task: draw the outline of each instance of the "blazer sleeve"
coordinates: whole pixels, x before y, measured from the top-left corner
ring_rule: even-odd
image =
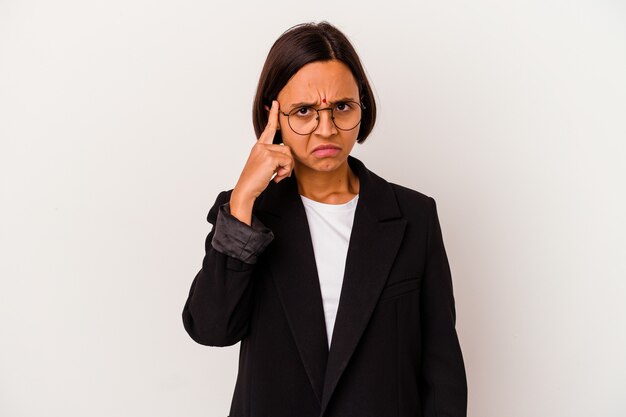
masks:
[[[456,316],[450,267],[444,246],[435,200],[429,196],[431,201],[426,262],[421,295],[421,304],[423,308],[421,313],[423,346],[422,347],[423,361],[422,365],[423,413],[424,417],[466,417],[467,409],[467,384],[464,363],[455,327]]]
[[[230,192],[222,192],[218,196],[214,205],[209,212],[207,219],[213,226],[205,241],[205,254],[201,269],[194,278],[182,315],[184,327],[192,339],[201,344],[212,346],[231,346],[244,338],[248,331],[249,318],[252,310],[253,274],[258,257],[273,238],[272,232],[267,228],[253,215],[251,227],[241,222],[230,214],[228,202],[230,198]]]

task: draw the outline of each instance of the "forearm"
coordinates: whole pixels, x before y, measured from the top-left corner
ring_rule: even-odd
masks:
[[[191,337],[197,342],[204,345],[219,346],[228,346],[237,343],[247,334],[253,285],[252,276],[254,269],[254,265],[244,263],[210,248],[205,256],[202,268],[195,277],[191,287],[189,295],[183,311],[183,320],[185,328]]]
[[[254,217],[251,222],[252,226],[245,225],[230,214],[228,208],[228,193],[221,193],[208,216],[208,221],[216,224],[205,240],[205,254],[201,269],[194,279],[183,312],[183,320],[186,330],[195,341],[204,345],[225,346],[235,344],[247,334],[254,288],[253,275],[258,257],[273,238],[273,233]]]

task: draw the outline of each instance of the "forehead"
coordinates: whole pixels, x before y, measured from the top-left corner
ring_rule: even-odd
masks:
[[[336,60],[331,61],[321,61],[309,63],[301,68],[288,82],[278,95],[279,100],[290,102],[298,101],[315,102],[319,103],[325,97],[329,102],[336,98],[345,98],[349,97],[358,100],[358,85],[350,69],[343,62]]]

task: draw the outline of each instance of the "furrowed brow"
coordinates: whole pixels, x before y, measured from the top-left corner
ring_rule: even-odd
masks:
[[[317,103],[312,103],[300,102],[291,105],[290,110],[293,109],[303,107],[315,107]]]
[[[297,108],[304,107],[314,107],[318,106],[318,102],[300,102],[291,105],[290,110]],[[346,102],[350,101],[357,102],[357,100],[351,97],[345,97],[336,100],[330,101],[328,101],[328,104],[335,104],[341,102]]]
[[[330,104],[334,104],[340,102],[346,102],[351,101],[356,102],[358,101],[353,98],[349,97],[345,97],[345,98],[338,99],[333,101],[329,101]]]

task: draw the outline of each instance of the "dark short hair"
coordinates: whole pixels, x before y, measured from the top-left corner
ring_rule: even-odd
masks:
[[[294,26],[283,33],[276,41],[269,52],[260,76],[256,94],[253,105],[253,125],[258,139],[266,126],[269,116],[264,106],[270,107],[272,100],[276,99],[279,93],[295,73],[307,64],[318,61],[338,60],[344,63],[351,71],[358,85],[360,99],[364,107],[357,140],[360,143],[364,142],[374,127],[376,116],[376,105],[371,87],[359,58],[354,48],[346,36],[338,29],[326,21],[318,23],[305,23]],[[274,139],[274,143],[282,143],[282,137],[279,129]]]

